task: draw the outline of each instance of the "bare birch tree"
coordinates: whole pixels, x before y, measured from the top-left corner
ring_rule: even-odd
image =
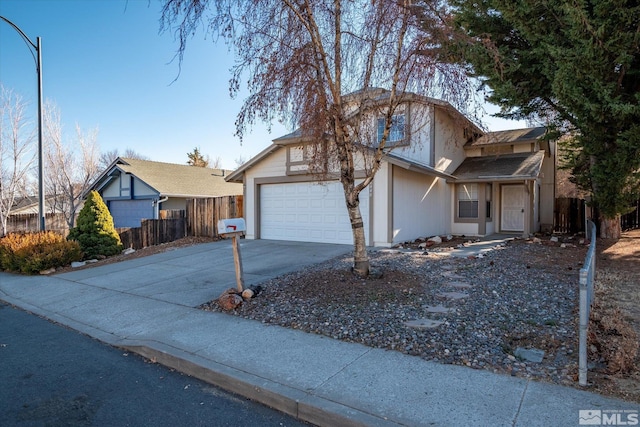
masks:
[[[430,20],[432,28],[442,28],[440,16],[445,10],[442,1],[432,1],[417,15],[408,0],[267,0],[255,1],[233,0],[165,0],[161,20],[161,31],[174,31],[179,42],[178,59],[182,59],[188,39],[201,27],[208,29],[215,39],[222,37],[234,50],[236,61],[230,81],[231,96],[238,95],[245,80],[249,94],[237,116],[235,133],[240,137],[257,120],[269,122],[275,119],[291,124],[305,140],[312,141],[309,170],[321,174],[328,171],[328,164],[336,165],[335,177],[341,181],[354,239],[354,272],[368,276],[369,266],[359,195],[372,181],[384,157],[393,147],[388,142],[395,111],[410,100],[417,101],[415,94],[445,98],[456,106],[466,105],[468,88],[463,71],[455,65],[438,63],[427,54],[436,42],[429,33],[422,30],[425,20]],[[356,179],[356,170],[362,157],[366,158],[365,178]],[[371,119],[376,116],[384,118],[383,127],[375,126]]]
[[[150,160],[149,157],[143,155],[137,152],[131,148],[127,148],[122,155],[118,149],[109,150],[111,151],[101,152],[99,159],[99,170],[104,171],[115,160],[119,157],[142,160]]]
[[[33,145],[35,138],[35,126],[27,118],[25,113],[27,105],[18,94],[0,85],[0,233],[0,237],[7,234],[7,221],[13,206],[17,198],[26,197],[28,173],[35,159],[35,152]]]
[[[76,137],[74,142],[65,141],[59,111],[54,105],[48,104],[45,109],[44,126],[45,148],[45,184],[50,201],[49,205],[52,210],[62,212],[70,229],[74,226],[76,214],[83,203],[82,196],[99,173],[99,150],[97,142],[98,129],[94,129],[85,132],[76,124]]]

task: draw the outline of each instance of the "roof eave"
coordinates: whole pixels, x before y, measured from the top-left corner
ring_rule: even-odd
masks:
[[[402,168],[407,170],[446,179],[455,179],[455,177],[445,172],[440,171],[431,167],[422,165],[409,161],[396,156],[391,155],[387,155],[385,158],[386,161],[394,165]]]
[[[243,176],[246,171],[257,164],[264,158],[281,148],[281,146],[276,144],[272,144],[261,152],[245,163],[226,177],[225,178],[225,182],[230,182],[243,183]]]

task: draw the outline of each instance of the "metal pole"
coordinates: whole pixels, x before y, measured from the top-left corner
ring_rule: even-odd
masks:
[[[38,85],[38,164],[39,204],[39,228],[41,232],[45,230],[44,198],[45,200],[44,192],[43,139],[43,105],[42,82],[42,63],[41,38],[37,36],[37,44],[34,44],[19,27],[5,17],[0,16],[1,19],[7,23],[18,32],[28,46],[31,51],[31,47],[36,50],[37,56],[36,62]]]
[[[45,202],[44,187],[43,134],[43,101],[42,78],[42,51],[41,38],[37,36],[37,62],[38,84],[38,166],[39,202],[40,231],[46,230],[45,223]]]

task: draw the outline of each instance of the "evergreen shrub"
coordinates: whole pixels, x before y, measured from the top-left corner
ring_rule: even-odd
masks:
[[[106,257],[118,254],[122,251],[123,247],[119,235],[115,229],[113,219],[106,205],[98,192],[92,190],[78,216],[77,222],[77,226],[71,229],[67,239],[78,242],[84,254],[84,259],[90,259],[103,256]]]

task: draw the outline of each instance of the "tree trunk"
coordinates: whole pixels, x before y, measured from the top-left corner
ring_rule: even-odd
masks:
[[[358,202],[354,207],[348,208],[349,215],[353,233],[354,241],[354,262],[353,271],[361,277],[367,277],[369,273],[369,260],[366,248],[366,244],[364,226]]]
[[[600,237],[608,239],[620,239],[621,235],[621,219],[620,215],[617,215],[613,218],[609,218],[602,216],[600,223]]]

